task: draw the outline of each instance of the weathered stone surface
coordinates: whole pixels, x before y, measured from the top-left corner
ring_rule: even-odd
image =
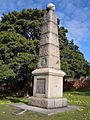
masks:
[[[59,98],[63,97],[63,81],[62,77],[66,74],[62,71],[61,70],[57,70],[49,68],[43,68],[45,69],[40,68],[42,69],[35,69],[37,70],[33,71],[34,77],[34,87],[33,96],[39,97],[54,98]],[[46,80],[45,85],[45,94],[38,94],[36,89],[37,83],[37,79],[45,79]],[[62,87],[60,87],[61,85]]]
[[[28,99],[30,100],[29,105],[40,107],[50,109],[55,108],[66,107],[67,105],[67,99],[63,98],[53,98],[51,99],[47,98],[49,99],[45,98],[31,97]]]
[[[44,114],[50,116],[54,114],[59,113],[66,112],[72,110],[76,110],[80,109],[80,106],[70,106],[59,108],[55,109],[57,108],[53,109],[48,109],[37,107],[24,104],[12,104],[10,105],[16,108],[17,106],[17,109],[21,109],[30,110],[30,111]]]
[[[43,46],[40,46],[40,50],[39,55],[40,57],[45,56],[51,56],[51,55],[55,57],[59,57],[60,59],[59,47],[52,44],[47,44]]]
[[[39,60],[38,64],[38,68],[46,68],[47,67],[56,69],[60,69],[60,61],[59,57],[51,56],[43,56],[45,57],[40,57]],[[46,60],[46,62],[44,64],[43,61],[45,58]],[[43,64],[42,65],[42,63],[43,63]]]
[[[48,14],[45,14],[44,19],[44,23],[43,25],[41,38],[40,42],[39,57],[38,64],[38,68],[44,68],[48,67],[46,68],[60,69],[60,56],[59,47],[58,34],[57,19],[57,18],[54,14],[52,10],[51,10],[46,13]]]
[[[42,28],[42,34],[50,33],[50,32],[54,34],[58,34],[58,30],[57,25],[52,23],[53,22],[48,22],[50,23],[44,23],[43,27]]]
[[[40,78],[40,75],[44,75],[42,76],[47,75],[51,75],[63,77],[65,76],[65,73],[61,70],[54,69],[50,68],[42,68],[44,69],[40,68],[42,69],[37,69],[32,72],[32,74],[38,77],[39,76]]]
[[[49,11],[48,13],[44,15],[44,19],[45,23],[49,22],[50,21],[54,23],[55,24],[57,24],[57,18],[53,13],[53,11]]]
[[[37,80],[37,84],[36,93],[43,94],[45,94],[45,78],[38,78]]]
[[[44,45],[50,43],[56,45],[54,46],[59,46],[58,35],[51,33],[47,33],[49,34],[45,34],[41,35],[40,45]]]

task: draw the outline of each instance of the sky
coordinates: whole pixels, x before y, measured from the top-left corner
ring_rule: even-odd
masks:
[[[85,59],[90,63],[90,0],[0,0],[0,20],[3,13],[6,14],[14,10],[19,11],[23,9],[32,8],[45,9],[48,3],[52,3],[51,2],[55,4],[56,8],[55,12],[58,18],[60,18],[61,26],[63,26],[68,29],[68,33],[67,36],[69,40],[74,40],[74,43],[78,45],[80,50],[84,55]]]

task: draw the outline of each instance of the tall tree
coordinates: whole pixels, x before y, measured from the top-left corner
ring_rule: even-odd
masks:
[[[38,52],[38,48],[39,42],[36,40],[31,40],[27,39],[21,35],[15,32],[6,31],[2,31],[1,33],[0,31],[0,65],[2,65],[1,69],[0,78],[1,79],[5,80],[8,79],[12,78],[12,79],[16,77],[16,79],[25,80],[26,80],[30,79],[31,73],[32,70],[35,69],[38,57],[36,52]]]
[[[62,28],[58,28],[61,29],[58,31],[62,33],[59,33],[60,49],[61,65],[62,70],[66,72],[66,76],[64,77],[69,78],[79,78],[81,76],[86,76],[90,74],[88,72],[89,64],[85,59],[84,56],[80,51],[78,46],[74,44],[74,41],[73,40],[69,41],[66,36],[66,35],[68,31],[63,27],[60,27]]]
[[[18,12],[14,11],[8,14],[3,16],[2,19],[0,27],[0,31],[5,31],[3,30],[8,31],[14,31],[21,34],[23,36],[27,38],[35,40],[33,39],[40,39],[41,28],[43,20],[43,17],[45,12],[43,9],[42,11],[37,9],[24,9],[20,12]]]
[[[0,23],[0,60],[3,62],[0,62],[0,64],[4,64],[3,69],[7,69],[5,67],[7,67],[8,75],[6,73],[1,75],[5,77],[0,77],[0,79],[3,78],[15,78],[22,80],[22,79],[27,80],[25,79],[30,79],[31,73],[32,70],[35,69],[38,57],[39,41],[40,40],[41,28],[43,22],[43,18],[44,14],[46,11],[45,10],[31,9],[25,9],[19,12],[14,11],[6,15],[4,14]],[[63,27],[59,27],[58,25],[58,31],[59,36],[60,48],[61,65],[62,69],[66,72],[66,77],[73,78],[79,77],[84,75],[85,76],[89,74],[88,69],[90,67],[88,63],[85,59],[83,55],[79,50],[79,48],[78,46],[74,44],[73,40],[71,41],[68,40],[66,36],[68,30]],[[59,18],[58,20],[58,24],[59,24]]]

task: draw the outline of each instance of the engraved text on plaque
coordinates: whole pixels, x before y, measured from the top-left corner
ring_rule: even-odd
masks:
[[[36,93],[43,94],[45,94],[45,78],[40,78],[38,79],[37,80],[37,86]]]

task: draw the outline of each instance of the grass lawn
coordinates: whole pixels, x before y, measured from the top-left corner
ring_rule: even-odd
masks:
[[[21,115],[16,116],[11,113],[15,111],[15,109],[14,108],[8,105],[9,104],[11,103],[8,99],[0,100],[0,120],[90,120],[90,91],[86,91],[80,92],[74,91],[72,92],[65,92],[64,95],[68,100],[69,103],[67,104],[72,105],[76,105],[80,106],[80,109],[72,111],[64,112],[65,113],[60,113],[50,116],[40,114],[36,113],[33,113],[29,111],[27,111]],[[23,98],[19,99],[18,101],[27,102],[26,98],[21,99]]]

